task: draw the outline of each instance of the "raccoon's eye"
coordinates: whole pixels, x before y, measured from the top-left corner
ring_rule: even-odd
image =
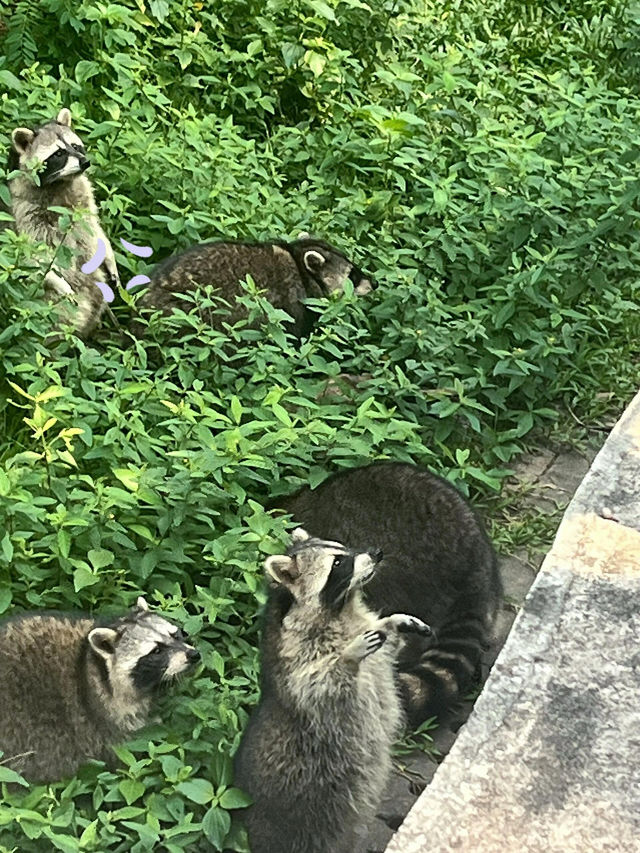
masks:
[[[65,159],[67,155],[65,151],[61,149],[58,149],[48,158],[48,162],[55,162],[53,163],[60,162],[64,157]]]
[[[156,655],[160,654],[163,650],[163,646],[162,645],[158,645],[156,646],[155,646],[151,653],[151,654]]]
[[[335,557],[332,565],[332,568],[336,568],[340,566],[344,561],[345,557],[344,555],[340,555]]]

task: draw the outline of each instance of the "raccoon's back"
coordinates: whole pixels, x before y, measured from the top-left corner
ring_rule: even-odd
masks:
[[[497,607],[501,590],[494,551],[479,521],[463,496],[446,481],[424,468],[409,464],[392,462],[375,464],[334,475],[314,490],[306,488],[291,497],[277,500],[277,504],[291,514],[296,522],[316,536],[337,540],[355,549],[381,548],[384,556],[375,577],[364,589],[366,601],[384,615],[396,612],[413,613],[436,628],[446,616],[453,601],[463,592],[480,598],[486,607]]]
[[[239,282],[250,275],[258,287],[267,291],[267,296],[276,306],[288,309],[304,297],[304,291],[296,263],[288,251],[271,243],[259,244],[224,242],[214,242],[194,246],[161,262],[153,271],[148,289],[141,298],[141,306],[165,309],[178,306],[188,311],[190,305],[179,298],[184,294],[192,292],[198,286],[211,285],[219,289],[220,295],[231,303],[231,309],[235,308],[235,298],[243,292]]]
[[[85,747],[83,725],[84,716],[79,697],[78,675],[84,639],[94,624],[91,619],[53,614],[28,614],[0,624],[0,683],[2,687],[2,700],[0,704],[0,746],[9,765],[29,778],[43,781],[58,778],[72,770],[77,762],[76,750]]]

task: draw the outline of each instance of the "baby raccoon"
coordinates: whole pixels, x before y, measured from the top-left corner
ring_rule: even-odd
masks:
[[[287,555],[267,557],[265,565],[269,587],[261,649],[261,699],[245,731],[236,758],[236,781],[255,801],[245,814],[252,853],[353,853],[358,833],[373,815],[391,769],[390,748],[401,727],[401,709],[393,668],[403,632],[429,634],[429,627],[415,617],[397,613],[381,619],[363,604],[361,587],[373,578],[383,554],[376,550],[359,551],[347,549],[338,542],[315,539],[299,528]]]
[[[179,628],[149,610],[145,599],[139,598],[136,607],[126,615],[103,625],[92,617],[55,612],[28,613],[11,618],[0,625],[0,682],[2,693],[0,705],[0,748],[5,753],[1,760],[28,780],[46,782],[74,774],[80,764],[91,758],[107,760],[114,757],[108,747],[128,737],[148,722],[154,695],[160,686],[173,680],[199,660],[199,653],[187,643]]]
[[[367,605],[385,615],[398,611],[413,614],[432,626],[435,636],[428,642],[416,637],[406,644],[399,658],[400,680],[405,712],[412,728],[432,716],[445,717],[479,676],[482,651],[491,643],[495,619],[502,602],[502,589],[495,553],[487,536],[468,502],[451,484],[423,467],[404,463],[386,462],[349,470],[330,477],[315,489],[304,488],[295,495],[271,501],[291,514],[295,523],[304,525],[313,536],[335,538],[357,551],[373,541],[384,550],[384,559],[364,594]]]
[[[86,337],[94,330],[106,305],[101,291],[95,283],[103,280],[114,289],[120,283],[112,248],[100,225],[91,185],[84,173],[90,165],[82,142],[71,128],[71,115],[69,109],[62,109],[56,119],[34,130],[22,127],[12,131],[12,147],[9,159],[9,169],[23,173],[9,181],[12,210],[16,231],[48,245],[55,251],[63,244],[74,253],[71,269],[63,269],[54,265],[45,275],[45,287],[50,294],[63,299],[63,318],[72,321],[79,335]],[[59,226],[59,215],[48,209],[53,206],[63,206],[71,212],[83,211],[81,219],[74,221],[66,234]],[[104,255],[100,266],[94,273],[83,273],[80,268],[98,253],[98,239],[104,244]],[[29,174],[34,168],[37,170],[39,184]]]
[[[245,308],[236,302],[236,297],[244,293],[239,283],[250,274],[258,287],[266,291],[267,298],[275,307],[285,310],[293,319],[292,331],[298,337],[308,334],[313,324],[313,314],[304,307],[303,300],[308,297],[322,297],[343,289],[346,281],[351,280],[356,294],[361,295],[370,292],[372,285],[361,270],[336,248],[323,241],[304,236],[291,242],[275,241],[260,243],[236,242],[211,242],[194,246],[182,253],[169,258],[157,266],[152,274],[151,282],[139,302],[140,307],[160,309],[168,313],[174,308],[190,309],[193,305],[181,297],[192,292],[199,286],[212,285],[219,288],[220,296],[230,303],[230,311],[223,316],[210,311],[203,315],[212,326],[220,328],[223,321],[233,323],[246,316]]]

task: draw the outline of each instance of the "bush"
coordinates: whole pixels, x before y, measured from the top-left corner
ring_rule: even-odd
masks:
[[[280,238],[306,229],[332,240],[375,276],[380,287],[369,297],[317,303],[317,331],[299,346],[283,333],[282,318],[248,283],[245,303],[266,322],[261,332],[240,323],[214,333],[194,316],[151,320],[142,343],[109,326],[88,345],[68,335],[53,345],[36,248],[6,229],[0,233],[0,614],[24,608],[123,610],[141,592],[198,639],[205,669],[167,701],[163,724],[119,751],[123,767],[113,774],[94,762],[70,782],[6,794],[0,813],[0,850],[110,851],[247,849],[228,812],[246,801],[232,786],[229,755],[257,693],[255,642],[261,591],[259,557],[279,550],[286,539],[286,521],[264,512],[266,498],[378,457],[429,464],[474,497],[497,489],[531,430],[553,419],[563,399],[587,409],[602,387],[629,395],[637,340],[639,98],[633,93],[637,28],[632,6],[622,2],[551,3],[543,16],[509,0],[480,3],[334,0],[88,3],[71,0],[0,2],[5,145],[14,126],[45,121],[67,104],[90,151],[103,222],[116,248],[120,237],[154,248],[154,260],[204,238]],[[123,326],[136,306],[123,290],[113,307]],[[123,280],[146,267],[120,250],[118,258]]]

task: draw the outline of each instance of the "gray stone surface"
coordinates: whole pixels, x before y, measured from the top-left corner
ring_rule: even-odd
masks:
[[[640,398],[638,394],[610,436],[569,506],[551,549],[473,711],[451,751],[387,848],[388,853],[435,853],[454,850],[463,853],[592,853],[622,853],[640,851]],[[574,482],[566,469],[547,467],[540,478],[569,491]]]
[[[569,500],[567,483],[576,484],[583,479],[604,438],[600,432],[579,452],[573,448],[542,446],[522,456],[514,466],[514,472],[504,492],[512,495],[511,513],[520,513],[558,516]],[[353,853],[382,853],[392,834],[432,778],[438,765],[432,758],[417,750],[408,757],[401,760],[385,794],[376,818],[372,823],[366,836],[355,849]],[[530,555],[527,549],[520,548],[513,555],[500,559],[505,589],[504,606],[498,617],[495,633],[496,643],[483,656],[483,671],[486,676],[500,651],[542,561],[542,553]],[[452,726],[440,726],[434,733],[435,743],[440,752],[440,760],[448,753],[457,736],[460,727],[471,711],[474,702],[465,703]],[[565,483],[565,488],[561,488],[557,483]]]

